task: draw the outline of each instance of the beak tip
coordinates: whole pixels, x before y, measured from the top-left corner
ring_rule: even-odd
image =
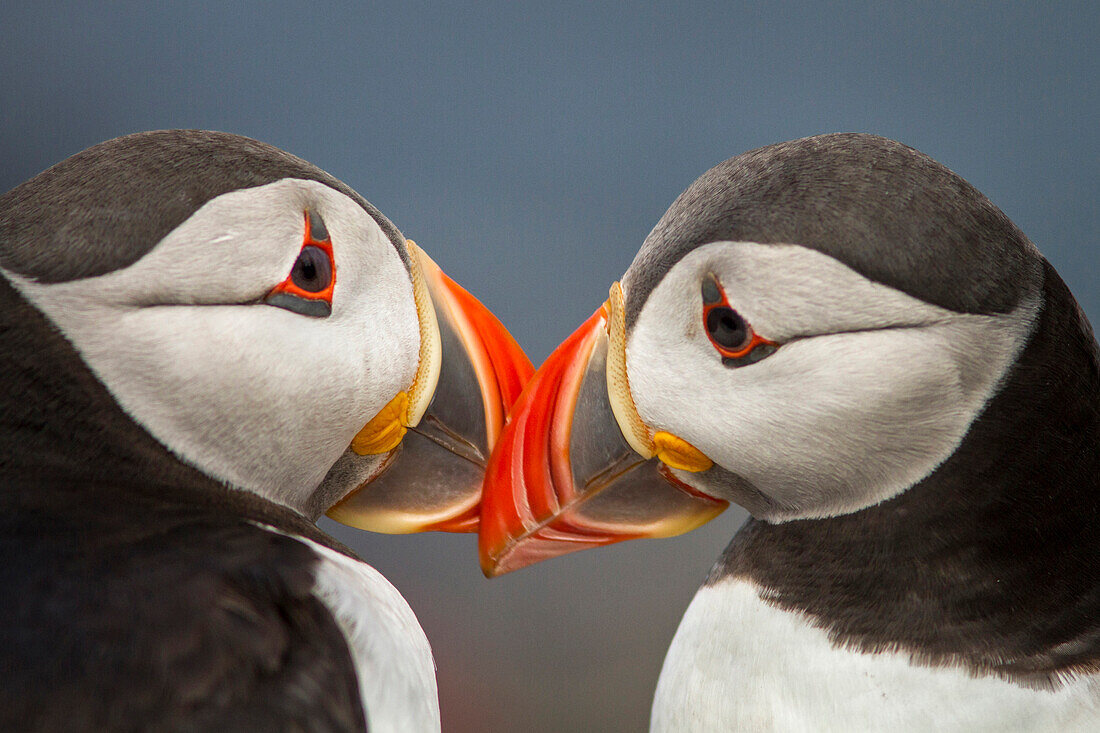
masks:
[[[478,548],[479,562],[481,570],[485,577],[491,579],[507,572],[501,568],[500,561],[504,545],[501,541],[504,537],[496,536],[495,540],[488,535],[495,534],[483,518],[479,525]]]
[[[511,561],[509,556],[502,557],[498,556],[488,556],[482,555],[480,564],[483,575],[488,579],[496,578],[510,573],[523,568],[534,562],[515,561]]]
[[[491,579],[504,574],[509,571],[503,567],[499,561],[499,555],[495,554],[483,547],[479,551],[479,559],[481,571],[486,578]]]

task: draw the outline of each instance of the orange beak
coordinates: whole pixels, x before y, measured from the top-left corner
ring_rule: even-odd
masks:
[[[488,457],[500,435],[506,414],[535,368],[506,329],[486,307],[446,275],[414,244],[408,243],[414,261],[414,288],[418,294],[418,311],[431,309],[431,313],[421,313],[423,342],[439,339],[429,348],[422,347],[422,365],[434,359],[439,364],[419,371],[416,385],[396,397],[356,438],[350,449],[362,455],[386,454],[380,470],[328,511],[330,517],[342,523],[376,532],[405,533],[428,531],[472,532],[478,529],[481,488]]]
[[[532,378],[511,411],[488,465],[482,497],[479,548],[482,571],[491,578],[551,557],[635,538],[669,536],[689,531],[725,510],[728,503],[702,494],[678,481],[657,456],[646,458],[633,449],[620,430],[608,394],[607,373],[609,312],[606,303],[553,352]]]

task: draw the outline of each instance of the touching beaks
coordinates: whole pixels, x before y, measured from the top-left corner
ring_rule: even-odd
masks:
[[[671,536],[692,530],[721,513],[729,503],[698,492],[677,479],[668,467],[697,472],[711,469],[711,460],[688,442],[668,432],[652,432],[637,413],[630,393],[625,361],[625,329],[621,288],[615,283],[609,301],[561,344],[535,373],[514,406],[488,464],[482,498],[479,552],[483,572],[491,578],[551,557],[634,538]]]
[[[398,393],[353,439],[350,450],[360,455],[387,454],[380,471],[326,512],[328,516],[344,524],[377,532],[406,533],[426,531],[477,532],[482,482],[488,457],[500,434],[508,410],[534,371],[533,365],[498,319],[480,302],[449,278],[416,244],[409,240],[414,294],[420,325],[420,355],[416,378],[408,390]]]

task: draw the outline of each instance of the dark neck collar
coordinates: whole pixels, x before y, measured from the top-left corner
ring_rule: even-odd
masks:
[[[5,277],[0,274],[0,512],[30,511],[47,521],[49,515],[83,514],[93,526],[97,515],[108,516],[117,502],[147,506],[152,514],[164,509],[231,514],[302,536],[354,556],[302,516],[249,493],[227,487],[176,458],[125,413],[53,324],[21,297]]]
[[[1100,355],[1089,324],[1057,273],[1046,262],[1043,309],[1031,337],[1000,390],[973,425],[955,453],[931,475],[892,500],[846,516],[772,524],[750,519],[727,549],[707,580],[710,585],[732,576],[754,581],[768,600],[785,609],[805,612],[836,641],[868,651],[901,648],[928,664],[954,664],[1035,684],[1050,684],[1069,671],[1100,669]]]

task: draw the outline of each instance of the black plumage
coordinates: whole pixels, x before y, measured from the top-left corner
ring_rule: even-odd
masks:
[[[1051,687],[1065,674],[1100,672],[1100,354],[1090,325],[1058,274],[1044,260],[1041,315],[1019,357],[954,453],[929,476],[893,498],[863,510],[837,517],[772,523],[751,519],[737,534],[709,576],[710,585],[732,576],[752,580],[766,599],[784,609],[805,613],[837,642],[870,652],[901,648],[927,664],[961,664],[979,673],[992,673],[1028,684]]]
[[[366,730],[367,723],[351,651],[332,613],[313,593],[321,557],[297,536],[355,558],[302,516],[252,494],[227,487],[180,460],[127,415],[55,325],[0,276],[0,730]],[[98,275],[131,265],[206,201],[229,191],[291,177],[320,181],[360,202],[406,258],[398,230],[360,196],[315,167],[268,145],[230,134],[169,130],[115,139],[72,157],[0,197],[0,267],[47,284]]]
[[[861,133],[841,133],[811,137],[767,146],[731,158],[705,172],[679,196],[650,233],[631,266],[626,306],[627,324],[630,328],[651,292],[674,264],[700,245],[716,241],[746,241],[764,244],[799,244],[831,256],[863,276],[949,310],[965,313],[1006,313],[1019,302],[1021,283],[1033,276],[1034,247],[1008,217],[973,186],[925,154],[886,138]]]
[[[0,565],[0,730],[363,730],[365,726],[354,667],[346,643],[329,611],[310,594],[318,558],[305,544],[257,526],[269,525],[352,555],[302,517],[252,495],[227,488],[181,462],[128,418],[55,328],[0,277]]]
[[[290,178],[317,181],[345,194],[366,210],[394,244],[396,252],[409,265],[402,235],[384,215],[350,187],[312,164],[266,143],[232,134],[200,130],[165,130],[140,133],[109,140],[77,153],[0,196],[0,267],[43,283],[54,283],[101,275],[133,264],[205,203],[225,193]]]

